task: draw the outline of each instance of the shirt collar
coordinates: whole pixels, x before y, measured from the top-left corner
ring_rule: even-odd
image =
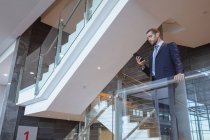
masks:
[[[163,46],[161,45],[165,42],[162,40],[155,45],[158,45],[158,47]]]

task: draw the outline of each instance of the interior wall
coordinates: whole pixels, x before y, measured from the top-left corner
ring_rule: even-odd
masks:
[[[0,117],[0,125],[2,122],[2,128],[0,132],[0,139],[3,140],[12,140],[16,139],[17,135],[17,131],[19,126],[23,126],[38,127],[38,129],[37,140],[50,140],[54,139],[59,140],[63,140],[78,122],[72,121],[53,119],[43,118],[37,117],[25,116],[24,113],[25,108],[16,105],[16,98],[17,92],[16,94],[20,73],[20,69],[25,66],[26,56],[34,51],[36,48],[41,46],[45,37],[42,37],[46,35],[47,35],[47,31],[49,31],[49,26],[44,24],[37,20],[34,24],[21,35],[17,44],[17,56],[15,56],[13,61],[14,63],[14,69],[12,74],[11,75],[12,80],[11,82],[10,89],[8,89],[8,93],[7,97],[8,97],[4,104],[5,111],[2,115],[5,117]],[[0,95],[0,99],[2,99],[1,94]]]

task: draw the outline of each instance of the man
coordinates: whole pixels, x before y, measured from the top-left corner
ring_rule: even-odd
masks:
[[[174,76],[174,80],[178,82],[182,81],[184,78],[183,71],[183,67],[180,58],[179,52],[177,46],[174,42],[169,43],[165,43],[161,38],[160,36],[160,32],[156,29],[151,28],[153,29],[149,29],[146,33],[147,39],[152,46],[154,46],[154,50],[153,51],[149,57],[149,66],[150,67],[146,66],[145,60],[143,60],[140,56],[136,56],[136,60],[138,64],[141,68],[147,75],[151,77],[152,80],[156,80],[160,79]],[[165,114],[164,113],[160,111],[164,109],[166,114],[166,110],[169,108],[168,113],[170,113],[171,122],[169,119],[171,126],[166,126],[160,122],[160,129],[161,135],[169,135],[171,140],[177,140],[176,119],[175,112],[171,111],[176,111],[174,107],[175,105],[175,96],[174,91],[171,86],[168,87],[161,88],[155,89],[153,91],[154,105],[156,109],[157,116],[161,117],[160,113],[161,114]],[[165,103],[160,102],[164,99]],[[166,134],[164,133],[169,132]],[[166,128],[171,128],[169,129]]]
[[[177,46],[174,42],[170,43],[166,43],[162,40],[160,36],[160,32],[156,29],[152,28],[153,29],[149,29],[146,33],[147,39],[150,43],[150,44],[154,46],[154,50],[153,51],[149,57],[149,67],[146,66],[145,62],[140,56],[136,56],[136,60],[138,64],[141,68],[147,75],[151,77],[152,80],[156,80],[168,77],[174,76],[174,80],[175,80],[178,82],[184,79],[183,71],[183,67],[181,62],[179,52]]]

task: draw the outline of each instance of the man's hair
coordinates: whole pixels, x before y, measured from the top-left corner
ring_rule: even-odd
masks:
[[[160,33],[158,29],[153,28],[149,29],[146,33],[147,34],[150,32],[154,33],[152,34]]]

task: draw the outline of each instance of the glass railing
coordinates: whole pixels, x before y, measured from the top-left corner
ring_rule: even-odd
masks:
[[[40,93],[39,92],[47,81],[53,72],[54,70],[59,64],[66,54],[67,52],[72,53],[70,52],[74,50],[75,45],[73,46],[74,43],[77,38],[81,32],[84,28],[86,23],[89,21],[85,20],[85,14],[87,9],[87,5],[88,7],[90,2],[92,6],[90,7],[94,12],[95,11],[101,2],[101,0],[93,1],[89,0],[89,4],[86,0],[81,0],[77,1],[70,1],[68,6],[67,4],[66,8],[61,13],[60,21],[58,29],[58,34],[55,39],[50,41],[51,43],[52,41],[51,47],[52,48],[46,51],[48,52],[45,52],[41,51],[39,58],[37,71],[36,82],[36,89],[35,91],[36,95]],[[90,14],[92,18],[92,16],[93,12]],[[92,5],[93,7],[94,5],[94,10],[93,10]]]
[[[91,18],[94,13],[99,6],[103,0],[80,0],[78,1],[69,1],[65,8],[63,10],[60,17],[60,21],[58,29],[52,28],[51,30],[40,47],[29,55],[27,57],[25,65],[23,69],[22,76],[19,81],[21,82],[18,88],[18,92],[25,88],[35,88],[35,95],[38,95],[40,91],[43,87],[63,58],[67,52],[74,49],[72,46],[79,35],[84,28],[86,24]]]
[[[86,21],[89,21],[92,17],[92,16],[95,12],[103,0],[87,0],[86,5],[87,8],[86,9],[85,17]]]
[[[138,122],[142,125],[135,128],[129,134],[127,138],[137,138],[141,139],[151,138],[155,139],[184,140],[191,140],[190,128],[188,107],[187,106],[187,94],[185,84],[185,80],[177,84],[174,80],[164,79],[146,83],[135,86],[125,88],[120,91],[119,92],[132,99],[132,104],[131,109],[124,108],[122,111],[127,112],[128,116],[130,117],[130,121],[138,123]],[[186,77],[186,80],[190,78],[196,78],[191,75],[190,77]],[[142,115],[143,117],[145,121],[141,120]],[[137,101],[139,104],[135,105]]]
[[[81,0],[77,1],[73,1],[69,4],[74,5],[74,7],[70,6],[66,7],[63,11],[61,15],[61,19],[59,29],[59,33],[56,57],[56,58],[55,62],[57,66],[68,51],[71,52],[73,51],[75,46],[73,45],[75,41],[85,26],[88,21],[89,21],[96,10],[99,6],[101,4],[102,0]],[[66,11],[71,11],[72,13],[70,16],[66,14],[69,13]],[[72,9],[74,10],[70,10],[70,8]]]
[[[35,93],[37,96],[39,92],[43,86],[49,78],[54,71],[55,67],[54,61],[55,59],[56,50],[57,40],[58,35],[57,32],[58,32],[57,29],[53,28],[52,28],[44,42],[40,48],[40,52],[38,62],[38,64],[36,76],[36,82]]]
[[[53,65],[56,48],[57,36],[57,29],[53,28],[49,31],[49,32],[45,39],[40,47],[31,53],[26,57],[25,65],[22,71],[22,77],[20,77],[18,89],[21,90],[25,88],[29,88],[31,87],[36,88],[36,91],[40,91],[39,90],[46,81],[50,74],[52,74],[52,73],[54,69],[54,65]],[[37,86],[36,84],[37,82]]]
[[[25,65],[22,69],[22,73],[21,71],[22,77],[21,76],[18,78],[21,78],[19,82],[20,82],[19,85],[19,89],[21,90],[25,88],[35,84],[36,82],[36,77],[38,64],[38,60],[39,60],[37,56],[39,56],[40,52],[40,48],[36,50],[33,53],[29,54],[26,58]]]
[[[74,5],[72,12],[72,13],[69,17],[69,12],[66,11],[69,11],[69,7],[65,8],[61,15],[61,19],[59,27],[59,34],[56,57],[56,58],[55,62],[57,66],[70,48],[74,49],[73,48],[72,46],[76,39],[79,35],[85,26],[84,14],[85,12],[86,5],[86,1],[85,0],[81,0],[77,1],[72,1],[71,5]],[[68,12],[68,15],[65,14],[67,14]]]
[[[102,139],[103,134],[101,135],[100,136],[102,129],[105,134],[105,129],[109,135],[110,131],[113,131],[111,127],[113,122],[112,120],[113,116],[112,110],[113,108],[113,96],[106,94],[102,93],[104,94],[100,94],[90,105],[86,110],[84,114],[84,120],[85,124],[84,129],[81,130],[79,134],[79,136],[85,138],[89,137],[91,140],[91,138]],[[104,122],[108,123],[108,128],[104,127]]]
[[[189,121],[190,125],[191,139],[194,140],[208,140],[210,136],[210,88],[210,67],[206,67],[208,68],[204,68],[186,73],[186,77],[190,77],[186,79],[186,84],[188,112],[189,112]]]
[[[106,100],[97,100],[87,109],[84,121],[85,123],[84,129],[79,132],[80,135],[90,139],[94,136],[94,140],[131,140],[136,139],[167,140],[207,140],[210,136],[210,102],[209,104],[210,96],[209,90],[210,74],[210,68],[207,68],[187,73],[184,80],[178,83],[172,79],[168,78],[150,82],[138,84],[132,86],[122,85],[121,88],[116,89],[114,93],[109,93]]]

